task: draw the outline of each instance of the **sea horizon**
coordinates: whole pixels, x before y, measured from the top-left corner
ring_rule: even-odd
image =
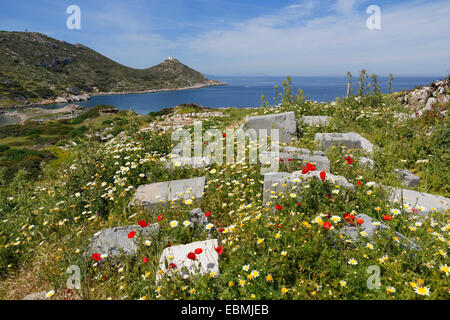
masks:
[[[224,82],[227,85],[181,90],[165,91],[146,93],[92,95],[91,100],[75,103],[86,107],[90,107],[100,104],[110,104],[121,110],[133,109],[137,113],[146,114],[150,112],[172,107],[182,104],[193,103],[212,108],[234,107],[238,108],[247,107],[261,107],[261,96],[264,95],[269,104],[276,104],[274,86],[278,85],[278,93],[282,93],[282,82],[288,77],[284,76],[222,76],[206,75],[207,78]],[[310,100],[324,102],[333,101],[346,95],[348,78],[344,76],[291,76],[292,84],[292,94],[296,94],[299,89],[303,90],[304,95]],[[444,76],[423,76],[413,77],[403,76],[395,77],[392,83],[392,91],[410,90],[418,86],[428,85],[432,82],[446,77]],[[380,87],[383,93],[387,93],[388,78],[383,76],[378,78],[380,82]],[[357,93],[359,78],[354,76],[352,83],[353,93]],[[47,107],[57,107],[66,105],[71,103],[50,105]]]

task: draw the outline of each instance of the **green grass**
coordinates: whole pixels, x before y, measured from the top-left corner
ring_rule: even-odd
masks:
[[[100,116],[99,111],[103,109],[108,109],[112,106],[103,105],[99,105],[90,109],[76,118],[71,120],[51,120],[43,122],[34,122],[30,119],[23,125],[9,125],[0,127],[0,145],[5,145],[12,149],[1,156],[0,169],[1,185],[9,184],[18,171],[22,169],[31,169],[32,179],[37,179],[41,171],[41,166],[45,166],[47,161],[53,158],[51,167],[55,168],[68,159],[67,151],[63,151],[59,147],[94,139],[95,135],[102,132],[108,127],[113,129],[107,133],[115,135],[125,130],[130,124],[130,118],[133,118],[133,124],[139,124],[143,121],[135,113],[121,112],[115,115]],[[28,156],[18,162],[10,157],[11,153],[26,154]],[[37,149],[43,152],[37,152],[36,149]]]

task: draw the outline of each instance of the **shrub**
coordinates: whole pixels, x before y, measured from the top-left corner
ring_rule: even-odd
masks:
[[[72,124],[78,124],[88,119],[90,119],[95,118],[99,116],[99,112],[100,110],[114,108],[113,106],[107,105],[97,105],[80,115],[78,117],[71,121]]]
[[[10,149],[10,147],[5,145],[0,145],[0,152],[2,152],[6,151]]]
[[[86,132],[88,128],[86,126],[83,126],[76,128],[70,131],[69,134],[72,137],[76,137],[80,136]]]
[[[48,88],[47,87],[39,86],[34,91],[41,97],[45,99],[52,98],[52,97],[56,97],[57,95],[55,92]]]

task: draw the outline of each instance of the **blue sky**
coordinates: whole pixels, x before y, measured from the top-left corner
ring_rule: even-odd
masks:
[[[41,32],[57,39],[73,43],[81,43],[124,65],[137,68],[144,68],[157,64],[170,55],[176,57],[184,63],[208,75],[345,75],[348,70],[355,74],[363,68],[378,74],[447,76],[450,71],[450,0],[323,0],[148,0],[107,1],[93,0],[35,0],[1,0],[0,30]],[[81,8],[81,30],[69,30],[66,26],[67,15],[66,8],[74,4]],[[366,11],[368,5],[378,5],[381,9],[381,30],[369,30],[365,24],[369,16]]]

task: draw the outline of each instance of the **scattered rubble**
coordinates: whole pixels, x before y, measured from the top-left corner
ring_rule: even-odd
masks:
[[[349,132],[347,133],[316,133],[315,137],[315,141],[319,143],[325,151],[334,146],[344,146],[348,149],[359,149],[368,153],[373,153],[374,145],[357,133],[353,132]]]
[[[204,175],[203,177],[187,179],[162,182],[144,185],[138,187],[134,196],[130,203],[132,205],[141,205],[151,212],[160,204],[164,205],[169,201],[176,201],[182,199],[192,201],[192,199],[198,199],[202,198],[205,185],[206,178]]]
[[[421,178],[417,176],[412,173],[408,170],[404,169],[395,169],[393,173],[399,176],[399,180],[406,186],[409,187],[413,187],[417,186],[420,182]]]

